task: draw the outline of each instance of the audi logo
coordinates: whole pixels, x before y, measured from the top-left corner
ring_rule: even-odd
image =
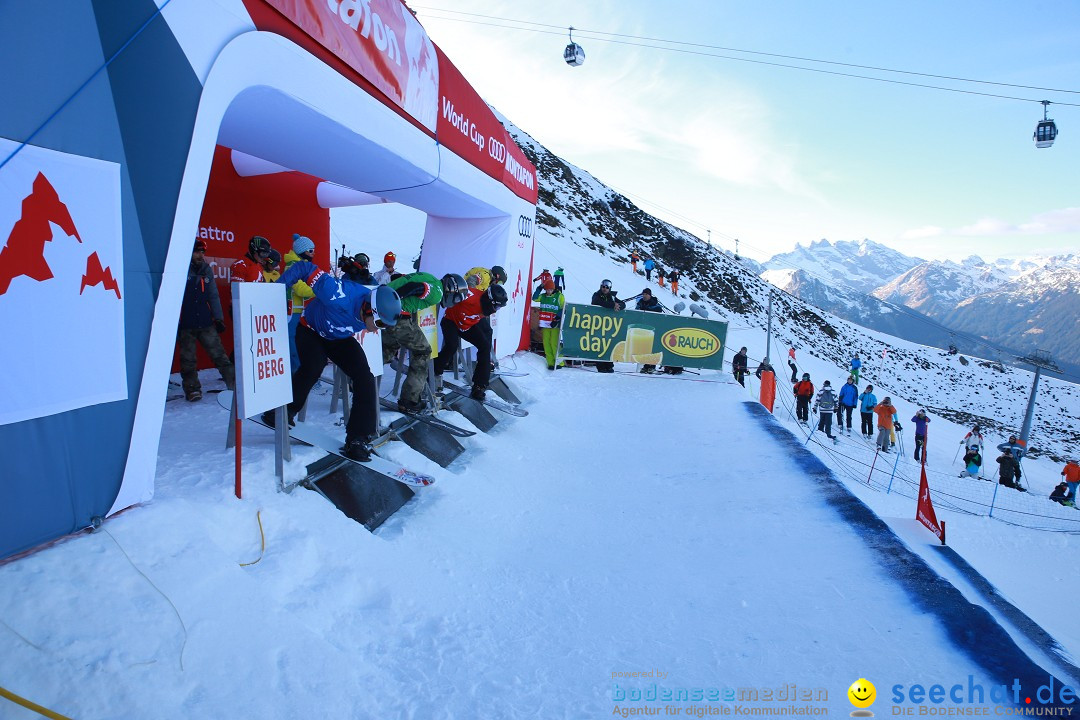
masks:
[[[533,224],[533,218],[525,216],[519,216],[518,221],[518,230],[519,236],[528,238],[532,236]]]
[[[488,136],[488,151],[490,156],[496,161],[500,163],[505,162],[506,152],[506,146],[501,142],[492,137]]]

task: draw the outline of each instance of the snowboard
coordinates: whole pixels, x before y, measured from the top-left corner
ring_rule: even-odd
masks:
[[[528,412],[519,406],[504,401],[500,399],[493,398],[489,395],[482,401],[478,401],[489,407],[517,417],[524,417],[528,416]],[[469,388],[458,386],[452,383],[444,381],[442,390],[466,397],[471,397]]]
[[[459,427],[437,417],[430,411],[412,412],[401,410],[396,402],[391,401],[385,398],[380,398],[380,404],[382,408],[401,414],[418,421],[446,432],[455,437],[469,437],[475,435],[475,432]]]
[[[435,478],[406,468],[373,452],[369,461],[359,462],[343,454],[343,441],[325,430],[309,423],[298,423],[289,429],[289,436],[300,442],[323,450],[328,453],[379,473],[391,479],[411,487],[425,487],[435,483]],[[228,410],[232,409],[233,392],[224,391],[218,394],[219,405]],[[270,429],[275,429],[270,425],[263,422],[261,416],[257,415],[246,420]]]

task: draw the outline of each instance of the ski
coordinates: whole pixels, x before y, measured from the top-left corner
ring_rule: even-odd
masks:
[[[380,405],[385,409],[394,411],[428,425],[442,430],[456,437],[471,437],[477,433],[452,424],[435,416],[432,411],[428,410],[417,412],[410,412],[401,410],[395,402],[384,398],[380,398]]]
[[[377,472],[391,479],[411,487],[426,487],[435,483],[435,477],[410,470],[372,451],[370,461],[360,462],[343,454],[342,441],[324,430],[309,423],[299,423],[289,429],[289,437],[308,446],[316,447],[340,458]],[[224,409],[231,410],[233,395],[231,391],[223,391],[218,396],[218,402]],[[273,426],[263,422],[259,415],[246,419],[263,427],[273,430]]]
[[[489,407],[517,417],[527,417],[529,412],[516,405],[497,399],[487,396],[484,400],[476,402],[481,402]],[[469,388],[460,386],[444,381],[443,384],[443,390],[449,392],[465,397],[471,398],[470,392]]]

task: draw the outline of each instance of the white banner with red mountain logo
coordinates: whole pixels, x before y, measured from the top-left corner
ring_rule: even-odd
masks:
[[[115,163],[59,152],[0,139],[0,177],[0,337],[4,338],[3,371],[0,375],[0,425],[33,419],[128,397],[125,345],[120,166]]]

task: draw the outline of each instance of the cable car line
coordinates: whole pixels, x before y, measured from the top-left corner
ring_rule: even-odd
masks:
[[[797,61],[819,63],[868,70],[901,74],[955,81],[1059,93],[1080,94],[1080,90],[1072,90],[983,80],[866,65],[760,51],[652,37],[585,29],[575,28],[580,33],[592,33],[591,39],[622,44],[634,45],[637,43],[624,43],[609,38],[626,38],[728,52],[736,52]],[[562,28],[550,24],[492,16],[478,13],[413,6],[421,9],[463,15],[544,28]],[[499,27],[537,32],[545,31],[509,25],[495,25]],[[467,20],[447,17],[436,18],[461,22],[471,22]],[[678,50],[675,48],[668,48],[649,45],[638,45],[660,49]],[[491,23],[474,23],[479,24],[491,25]],[[867,78],[858,74],[853,76]],[[743,58],[727,58],[739,60]],[[783,67],[799,67],[783,65]],[[812,70],[813,68],[798,68]]]

